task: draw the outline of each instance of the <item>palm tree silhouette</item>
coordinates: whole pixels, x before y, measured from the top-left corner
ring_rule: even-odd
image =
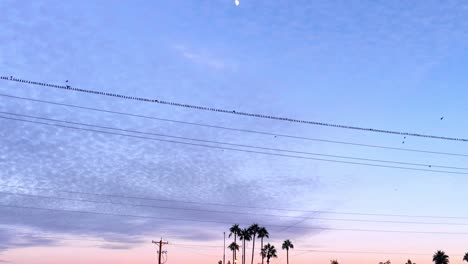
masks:
[[[238,224],[234,224],[229,230],[230,232],[229,237],[234,236],[234,243],[238,243],[237,242],[236,240],[238,235],[239,237],[241,230]],[[232,252],[234,253],[233,257],[233,264],[234,264],[234,262],[237,258],[236,257],[236,252]]]
[[[243,242],[242,247],[243,247],[242,252],[242,264],[245,264],[245,253],[246,241],[250,241],[251,237],[251,233],[249,229],[245,228],[241,230],[239,237]]]
[[[258,231],[258,233],[257,237],[261,239],[261,249],[263,249],[263,239],[265,238],[269,238],[269,233],[265,227],[261,227]],[[262,255],[262,264],[264,264],[264,258]]]
[[[330,264],[338,264],[340,263],[336,260],[330,260]]]
[[[415,264],[417,263],[413,263],[409,258],[406,263],[407,264]]]
[[[439,250],[433,255],[433,262],[436,264],[448,264],[449,262],[449,256],[444,253],[446,252]]]
[[[263,247],[261,252],[262,256],[266,258],[267,260],[267,264],[271,263],[270,262],[270,258],[277,258],[277,252],[276,248],[268,243],[268,244]]]
[[[251,264],[253,264],[254,259],[255,243],[255,239],[258,234],[258,232],[260,228],[258,225],[259,224],[254,223],[248,228],[251,234],[252,242],[253,240],[252,249]]]
[[[289,249],[293,249],[294,247],[294,246],[290,240],[288,239],[289,240],[285,240],[282,245],[282,249],[287,251],[287,264],[289,264]]]
[[[466,253],[465,254],[463,260],[464,261],[468,262],[468,252]]]
[[[232,242],[228,247],[232,252],[233,250],[233,263],[237,263],[235,261],[236,250],[237,251],[239,250],[239,246],[236,242]]]

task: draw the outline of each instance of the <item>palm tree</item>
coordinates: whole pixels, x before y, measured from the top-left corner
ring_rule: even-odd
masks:
[[[258,233],[257,237],[261,239],[261,249],[263,249],[263,239],[265,238],[269,238],[269,233],[265,227],[261,227],[258,231]],[[264,264],[264,258],[262,255],[262,264]]]
[[[267,259],[267,264],[271,263],[270,262],[270,258],[277,258],[277,252],[276,248],[268,243],[268,244],[263,247],[261,253],[263,257]]]
[[[465,254],[463,260],[464,261],[468,262],[468,252],[466,253]]]
[[[282,245],[282,249],[287,251],[287,264],[289,264],[289,249],[293,249],[294,247],[294,246],[290,240],[288,239],[289,240],[285,240]]]
[[[252,242],[253,240],[252,249],[251,264],[253,264],[254,259],[255,243],[255,239],[258,234],[258,232],[260,228],[258,225],[259,224],[254,223],[248,228],[251,234]]]
[[[433,262],[436,264],[448,264],[449,262],[449,256],[444,253],[446,252],[439,250],[433,255]]]
[[[250,241],[251,237],[251,233],[249,229],[245,228],[241,230],[239,237],[243,242],[242,259],[242,264],[245,264],[245,253],[246,241]]]
[[[330,264],[338,264],[340,263],[336,260],[330,260]]]
[[[234,224],[229,230],[230,232],[229,237],[234,236],[234,243],[238,243],[237,242],[236,240],[238,235],[239,237],[241,230],[238,224]],[[233,258],[233,264],[234,262],[237,258],[236,257],[236,252],[232,252],[234,253]]]
[[[235,259],[236,251],[240,250],[239,249],[239,245],[235,242],[232,242],[228,247],[232,252],[233,250],[233,263],[235,263]]]
[[[407,264],[415,264],[417,263],[413,263],[409,258],[407,262],[405,263]]]
[[[384,262],[379,262],[379,264],[391,264],[391,262],[392,261],[388,260]]]

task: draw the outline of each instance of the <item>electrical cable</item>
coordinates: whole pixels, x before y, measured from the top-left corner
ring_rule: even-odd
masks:
[[[332,159],[328,159],[316,158],[294,155],[283,154],[250,150],[216,146],[196,143],[185,142],[140,136],[118,133],[106,131],[76,127],[35,121],[8,117],[0,116],[0,118],[10,120],[23,122],[58,127],[78,130],[90,132],[114,135],[142,139],[171,143],[178,144],[209,148],[225,150],[229,150],[239,152],[244,152],[248,153],[266,155],[299,159],[311,160],[335,163],[349,164],[354,165],[368,166],[373,167],[388,168],[404,170],[419,171],[453,174],[464,175],[468,175],[468,173],[452,171],[442,170],[423,169],[406,167],[375,164],[359,162],[345,161]]]
[[[362,131],[397,135],[402,136],[408,136],[444,140],[453,141],[468,142],[468,139],[464,138],[443,136],[399,131],[361,127],[313,121],[267,115],[233,110],[229,110],[204,106],[200,106],[156,99],[152,99],[135,96],[130,96],[114,93],[105,92],[94,90],[77,88],[67,85],[61,85],[16,78],[12,76],[8,77],[1,75],[0,79],[10,81],[31,84],[39,86],[79,92],[97,95],[112,97],[123,99],[154,103],[185,108],[222,113],[266,119],[313,125],[346,129]]]

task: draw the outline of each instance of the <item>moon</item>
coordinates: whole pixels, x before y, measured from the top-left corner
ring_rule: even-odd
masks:
[[[235,0],[235,5],[238,6],[239,6],[240,2],[239,0]]]

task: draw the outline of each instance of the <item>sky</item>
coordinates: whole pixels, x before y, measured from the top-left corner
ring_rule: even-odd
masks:
[[[271,237],[266,241],[278,247],[278,256],[271,264],[286,263],[286,252],[280,248],[282,241],[289,238],[296,246],[290,253],[290,263],[328,263],[332,259],[351,264],[381,262],[404,263],[409,258],[419,264],[430,263],[435,250],[445,250],[453,263],[462,263],[462,255],[468,251],[468,216],[466,212],[467,166],[467,142],[410,137],[311,125],[190,109],[56,89],[0,80],[0,263],[28,264],[83,263],[156,263],[156,247],[152,240],[167,239],[167,263],[217,263],[223,257],[223,235],[234,222],[245,227],[255,222],[268,228]],[[285,1],[241,0],[238,7],[230,0],[110,1],[67,1],[39,0],[31,2],[5,0],[0,2],[0,75],[56,84],[182,103],[329,123],[461,138],[468,138],[468,76],[466,72],[468,65],[468,3],[464,1]],[[193,143],[195,139],[339,156],[410,163],[431,164],[430,170],[443,170],[438,172],[379,167],[234,151],[79,130],[8,119],[19,118],[16,114],[144,132],[147,137]],[[377,148],[236,131],[161,120],[165,119],[316,139],[457,154],[447,155]],[[9,97],[5,95],[155,117],[151,119],[68,107]],[[348,161],[344,158],[317,156],[302,153],[298,156]],[[383,165],[429,169],[425,167],[384,163]],[[260,262],[257,240],[255,263]],[[378,215],[359,215],[338,213],[365,213]],[[39,121],[23,115],[22,120]],[[412,217],[408,216],[435,216],[448,218]],[[226,249],[226,261],[233,257]],[[378,162],[358,161],[362,163],[383,164]],[[227,146],[207,142],[211,146]]]

